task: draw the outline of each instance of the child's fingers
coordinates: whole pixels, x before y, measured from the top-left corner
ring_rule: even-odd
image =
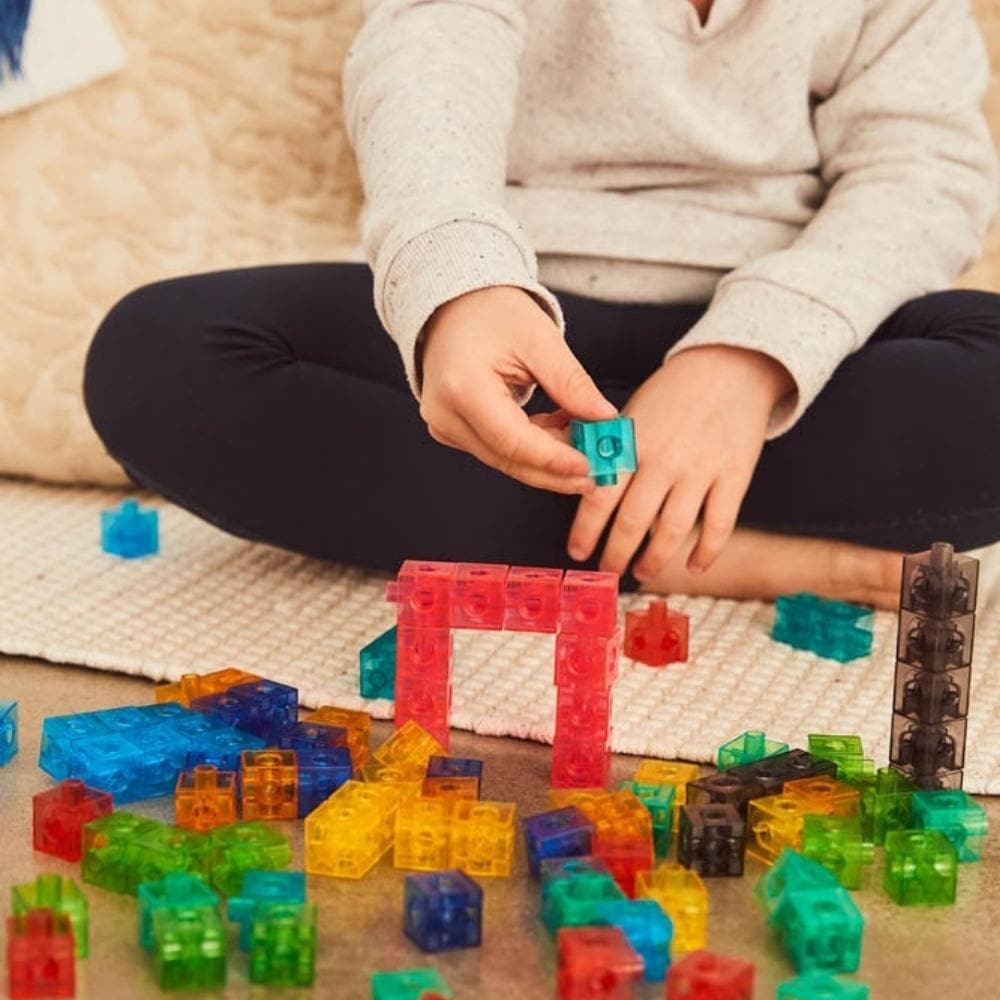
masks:
[[[625,570],[639,546],[643,541],[663,503],[667,487],[661,478],[645,473],[640,469],[631,480],[628,488],[618,507],[612,528],[600,560],[601,570],[621,573]]]
[[[610,419],[619,414],[616,406],[605,398],[563,339],[557,336],[535,338],[526,352],[525,360],[532,374],[548,395],[557,405],[579,419],[596,421]]]
[[[716,480],[706,498],[697,542],[688,559],[687,567],[690,572],[698,573],[707,570],[719,555],[735,529],[739,509],[748,484],[744,481],[728,479]]]
[[[630,476],[620,476],[617,485],[597,488],[581,499],[568,536],[567,551],[572,559],[582,561],[590,557],[608,521],[619,502],[631,478]]]
[[[504,471],[516,468],[531,468],[560,477],[578,477],[587,475],[589,468],[587,460],[582,453],[529,420],[527,416],[506,390],[498,393],[493,385],[483,386],[471,390],[461,404],[460,414],[479,439],[496,457],[496,467]]]
[[[703,482],[681,479],[672,487],[658,516],[649,541],[634,569],[634,574],[639,580],[653,578],[665,568],[671,558],[689,535],[697,519],[705,497],[707,487]]]
[[[443,424],[439,423],[432,429],[428,427],[429,433],[439,443],[467,452],[488,466],[530,486],[558,493],[574,495],[585,494],[594,489],[593,481],[587,476],[566,476],[539,470],[535,467],[503,462],[478,436],[473,428],[461,417],[455,415]]]

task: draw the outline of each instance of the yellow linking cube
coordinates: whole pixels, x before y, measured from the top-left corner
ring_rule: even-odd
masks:
[[[750,800],[747,822],[747,839],[746,854],[770,866],[785,847],[801,852],[804,817],[814,811],[802,798],[780,794]]]
[[[297,756],[294,750],[265,749],[241,752],[242,819],[277,820],[288,819],[295,820],[298,816],[298,773]]]
[[[672,821],[672,829],[675,833],[679,828],[681,810],[687,800],[686,789],[688,783],[697,780],[700,775],[700,765],[684,762],[649,759],[642,762],[631,779],[636,785],[672,786],[674,790]]]
[[[363,877],[389,849],[393,842],[395,817],[401,798],[400,788],[389,782],[365,783],[352,780],[345,783],[305,819],[305,868],[308,873],[355,879]]]
[[[409,720],[393,733],[373,754],[375,761],[383,765],[402,766],[407,764],[415,766],[419,765],[422,774],[426,772],[427,764],[431,756],[444,755],[446,751],[436,739],[414,721]]]
[[[655,900],[669,916],[673,924],[672,951],[693,951],[706,947],[708,908],[708,894],[704,882],[698,874],[677,863],[670,862],[661,864],[648,871],[637,872],[635,876],[636,898],[649,898]]]
[[[515,805],[511,803],[420,796],[401,800],[396,816],[393,863],[398,868],[432,871],[456,867],[471,876],[509,876],[512,870],[515,844]]]

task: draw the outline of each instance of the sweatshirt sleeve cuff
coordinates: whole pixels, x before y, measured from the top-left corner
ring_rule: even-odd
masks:
[[[533,254],[524,248],[501,227],[491,222],[456,220],[438,225],[413,237],[403,244],[387,264],[384,274],[375,273],[375,307],[382,323],[399,348],[411,390],[419,400],[420,386],[416,362],[417,341],[424,325],[437,307],[458,296],[477,289],[502,285],[519,287],[531,294],[564,334],[565,325],[561,307],[554,295],[537,281],[537,265]],[[519,403],[527,402],[534,386],[518,389],[515,395]]]
[[[852,325],[836,311],[812,298],[774,283],[757,279],[722,280],[704,316],[667,352],[666,358],[695,346],[726,345],[758,351],[775,359],[787,369],[796,384],[794,390],[775,406],[766,437],[773,440],[791,428],[817,396],[841,361],[856,348],[856,337]]]

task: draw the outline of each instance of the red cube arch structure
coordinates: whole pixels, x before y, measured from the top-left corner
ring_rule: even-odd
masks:
[[[412,719],[432,734],[443,746],[448,747],[452,690],[451,673],[453,629],[506,630],[556,634],[554,679],[558,689],[552,764],[552,787],[596,787],[606,785],[609,770],[612,687],[618,668],[621,634],[618,624],[618,573],[485,564],[406,560],[386,589],[386,599],[397,605],[397,647],[395,705],[396,727]]]

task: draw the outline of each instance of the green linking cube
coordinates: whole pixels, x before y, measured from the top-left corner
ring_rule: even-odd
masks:
[[[900,830],[887,832],[885,843],[886,854],[883,885],[888,895],[899,905],[953,905],[956,896],[958,863],[956,848],[941,830]]]
[[[717,752],[717,765],[719,770],[723,771],[787,752],[789,748],[789,744],[767,739],[764,732],[751,730],[719,746]]]
[[[956,848],[959,862],[979,861],[981,857],[983,840],[988,830],[988,820],[984,809],[963,790],[932,790],[914,791],[912,795],[912,814],[913,826],[919,829],[941,831]]]
[[[868,1000],[870,992],[867,984],[840,979],[822,972],[811,972],[779,985],[776,994],[776,1000]]]
[[[808,739],[808,749],[811,754],[836,764],[838,778],[848,782],[863,782],[875,774],[874,762],[870,759],[865,758],[861,738],[856,735],[832,734],[809,734]]]
[[[775,602],[775,619],[771,635],[773,639],[799,649],[810,651],[821,657],[845,662],[870,654],[872,645],[872,630],[873,614],[872,609],[844,602],[827,599],[811,593],[798,593],[779,596]]]
[[[425,997],[435,996],[447,1000],[452,1000],[454,995],[437,970],[430,968],[418,968],[409,970],[389,972],[375,972],[371,978],[371,1000],[421,1000]]]
[[[154,914],[162,910],[182,911],[180,910],[218,909],[219,897],[200,876],[184,872],[172,872],[160,881],[141,883],[138,887],[138,923],[139,945],[151,953],[157,947],[154,931]]]
[[[571,445],[588,457],[589,473],[597,486],[617,485],[618,474],[635,472],[637,468],[637,458],[633,418],[621,415],[608,420],[591,422],[575,420],[570,421]]]
[[[259,902],[254,911],[251,922],[249,978],[251,982],[294,987],[311,986],[314,980],[317,928],[316,904],[309,902]]]
[[[884,845],[886,833],[891,830],[908,829],[911,821],[911,799],[915,786],[906,775],[892,767],[880,768],[874,776],[864,777],[851,782],[860,792],[862,832],[865,841],[880,846]]]
[[[651,815],[655,856],[659,858],[665,858],[669,852],[672,830],[673,812],[676,790],[674,785],[652,785],[631,781],[622,782],[620,787],[633,792],[640,800]]]
[[[874,845],[863,840],[861,819],[857,817],[811,815],[804,817],[802,854],[822,865],[834,874],[842,886],[851,889],[860,888],[863,867],[874,862]]]
[[[224,986],[226,979],[226,931],[221,915],[217,908],[203,906],[159,908],[152,914],[154,970],[161,990],[207,990]]]
[[[360,695],[366,698],[382,698],[393,700],[395,695],[395,684],[397,645],[397,630],[394,626],[360,649],[359,657]]]
[[[191,831],[119,811],[85,824],[83,835],[82,877],[84,881],[117,892],[136,895],[141,882],[157,882],[172,872],[191,872],[200,875],[221,894],[228,896],[239,893],[245,873],[252,870],[273,870],[287,867],[291,859],[291,847],[285,835],[262,821],[248,821],[218,827],[206,833]]]
[[[85,959],[88,954],[88,901],[74,881],[56,874],[42,874],[37,876],[34,882],[13,885],[11,889],[11,915],[15,917],[23,915],[34,909],[44,908],[65,916],[69,919],[73,934],[76,959]]]
[[[603,903],[626,898],[605,864],[597,858],[586,857],[547,859],[541,863],[542,901],[542,920],[551,934],[556,935],[560,927],[588,926],[597,923],[599,911]]]

